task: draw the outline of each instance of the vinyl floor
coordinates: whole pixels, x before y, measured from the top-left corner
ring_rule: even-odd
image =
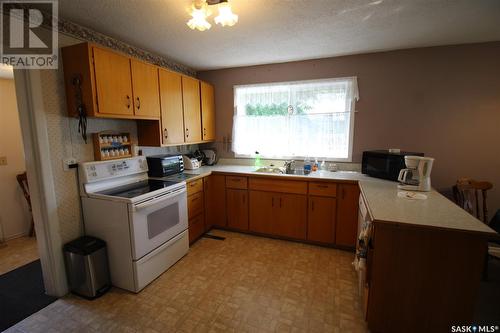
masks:
[[[212,231],[216,235],[226,237],[225,240],[202,238],[191,247],[190,253],[138,294],[134,294],[115,288],[99,299],[90,301],[71,295],[62,298],[10,328],[7,332],[231,332],[366,332],[360,302],[357,296],[356,276],[351,264],[354,255],[350,252],[291,242],[222,231]]]
[[[13,239],[1,244],[0,245],[0,275],[4,274],[12,270],[25,265],[38,259],[39,257],[37,248],[36,237],[21,237],[19,238]]]

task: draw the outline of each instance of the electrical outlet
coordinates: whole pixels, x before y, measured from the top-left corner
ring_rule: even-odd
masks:
[[[65,171],[69,171],[70,169],[69,165],[76,164],[77,162],[76,158],[71,158],[73,157],[69,158],[63,159],[63,170]]]
[[[6,166],[8,164],[7,161],[7,157],[5,156],[0,156],[0,166]]]

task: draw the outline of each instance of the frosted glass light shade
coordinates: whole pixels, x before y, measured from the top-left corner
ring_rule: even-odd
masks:
[[[215,23],[224,26],[231,26],[235,25],[238,21],[238,15],[234,14],[231,9],[230,5],[226,2],[223,2],[219,4],[219,14],[218,16],[214,18]]]
[[[196,8],[194,5],[190,14],[191,14],[192,18],[187,22],[188,27],[192,29],[196,29],[200,31],[204,31],[209,29],[211,28],[211,24],[206,20],[209,15],[206,8],[206,4],[200,8]]]

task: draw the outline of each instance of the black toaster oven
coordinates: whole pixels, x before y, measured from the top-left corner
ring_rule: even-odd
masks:
[[[178,173],[184,172],[184,167],[182,155],[154,155],[152,156],[148,156],[146,157],[148,165],[148,175],[151,177],[163,177]]]

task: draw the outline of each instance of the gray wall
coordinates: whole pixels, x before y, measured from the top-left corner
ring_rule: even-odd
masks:
[[[233,85],[244,84],[327,78],[332,77],[357,76],[361,98],[356,107],[353,153],[354,162],[360,162],[363,150],[391,147],[424,152],[428,156],[436,157],[432,177],[433,185],[438,188],[450,187],[458,178],[466,176],[493,182],[494,186],[488,203],[492,212],[500,207],[500,155],[499,151],[500,107],[500,42],[415,49],[313,60],[199,72],[198,77],[215,85],[217,139],[220,151],[223,136],[231,137],[233,109]],[[231,157],[231,152],[222,152],[222,156]]]

